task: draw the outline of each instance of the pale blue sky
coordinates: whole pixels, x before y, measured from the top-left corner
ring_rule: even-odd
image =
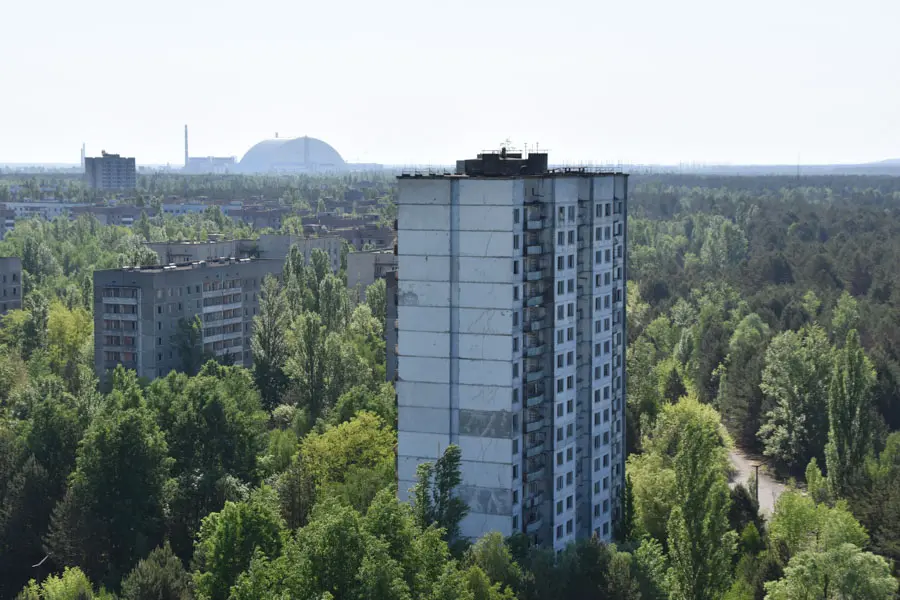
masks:
[[[622,0],[553,0],[359,1],[233,0],[4,0],[0,16],[0,162],[77,162],[82,141],[93,155],[103,149],[136,156],[139,164],[183,162],[183,124],[191,125],[191,155],[242,155],[255,141],[274,136],[312,135],[330,142],[347,160],[399,164],[447,163],[510,138],[516,144],[540,142],[559,161],[795,163],[856,162],[900,156],[900,0]]]

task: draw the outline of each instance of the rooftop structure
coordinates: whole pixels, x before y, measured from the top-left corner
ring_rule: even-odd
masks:
[[[278,138],[262,141],[250,148],[239,163],[239,171],[244,172],[321,172],[346,170],[346,163],[334,148],[322,140],[306,136],[292,139]]]

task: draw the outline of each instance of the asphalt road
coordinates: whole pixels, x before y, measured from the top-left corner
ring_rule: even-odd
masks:
[[[741,483],[748,484],[755,476],[754,464],[761,464],[759,471],[759,496],[760,512],[767,517],[773,513],[776,500],[786,488],[784,484],[779,482],[769,475],[762,461],[756,459],[736,448],[730,452],[730,459],[736,471],[731,485]]]

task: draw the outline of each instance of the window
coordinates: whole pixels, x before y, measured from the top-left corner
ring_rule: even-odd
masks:
[[[602,262],[602,254],[600,250],[597,250],[595,254],[595,264],[601,264]]]
[[[157,328],[158,330],[162,330],[162,322],[157,322]]]
[[[513,300],[518,302],[519,298],[519,287],[517,286],[513,286]]]
[[[562,525],[558,525],[556,529],[556,539],[561,539],[563,535],[563,527]]]
[[[558,330],[557,331],[557,341],[558,345],[563,343],[564,334],[562,329]]]
[[[564,408],[563,403],[558,403],[557,406],[557,417],[562,417],[564,413]]]
[[[602,278],[601,274],[595,274],[595,287],[601,287],[602,283]]]
[[[574,329],[573,327],[569,327],[568,329],[567,327],[567,341],[573,341],[574,339]]]
[[[513,389],[512,394],[512,403],[515,404],[519,402],[519,390],[517,389]]]
[[[513,212],[513,222],[517,225],[520,221],[520,209],[514,209]]]
[[[512,340],[512,348],[513,352],[518,352],[519,348],[519,338],[517,337],[513,337]]]
[[[609,354],[610,352],[610,341],[608,340],[604,342],[603,347],[603,353],[605,354]]]
[[[574,281],[575,282],[574,277],[573,279],[569,279],[567,282],[567,292],[570,293],[574,293],[575,289]]]
[[[557,477],[556,484],[556,489],[560,491],[563,487],[563,478],[561,475]]]
[[[574,315],[574,303],[569,303],[566,308],[566,316],[571,319]]]
[[[513,311],[512,320],[513,327],[518,326],[519,317],[518,319],[519,315],[518,311]]]
[[[596,403],[600,402],[601,399],[600,390],[595,390],[594,393],[594,402]],[[595,424],[599,424],[599,413],[594,414],[594,422]]]
[[[556,514],[558,515],[562,514],[563,510],[563,503],[561,500],[556,502]]]
[[[602,229],[601,227],[597,227],[596,229],[595,227],[595,240],[597,241],[601,241],[602,239]]]
[[[594,505],[593,508],[593,513],[594,517],[599,517],[600,515],[600,505]]]
[[[518,527],[518,516],[516,515],[514,515],[512,519],[512,526],[513,530],[516,530]]]
[[[574,434],[574,424],[570,423],[566,426],[567,432],[567,437],[571,438]]]
[[[517,275],[518,273],[519,275],[519,261],[513,261],[513,273]]]
[[[518,465],[513,465],[512,474],[512,478],[515,479],[513,480],[518,479]]]
[[[609,522],[603,523],[602,529],[603,533],[601,534],[606,537],[609,533],[609,523],[607,523]]]
[[[514,454],[518,454],[519,450],[518,448],[518,444],[519,440],[517,439],[513,439],[512,442],[512,453]]]
[[[603,467],[608,467],[609,465],[609,454],[605,454],[603,457]]]
[[[573,245],[575,243],[575,239],[574,234],[575,234],[574,230],[569,230],[567,236],[567,242],[569,245]]]
[[[596,343],[598,344],[595,344],[594,352],[594,356],[597,357],[601,355],[602,347],[601,343]]]
[[[571,390],[574,386],[574,378],[572,375],[568,375],[566,379],[566,389]]]
[[[604,409],[603,416],[603,422],[605,423],[609,422],[609,409],[607,408],[608,409]]]
[[[557,270],[562,270],[565,268],[564,261],[564,257],[561,255],[557,257]]]
[[[561,378],[557,380],[557,393],[562,393],[564,390],[564,380]]]
[[[564,305],[561,304],[557,306],[557,320],[562,320],[564,317]]]
[[[565,236],[564,232],[560,231],[557,235],[557,245],[562,247],[565,243]]]
[[[573,411],[573,404],[574,400],[570,399],[568,400],[567,401],[567,413],[571,414]]]
[[[575,210],[574,206],[569,206],[567,210],[568,214],[568,219],[571,223],[575,221]]]
[[[604,308],[609,309],[611,304],[611,297],[608,293],[604,298]]]
[[[563,439],[563,429],[564,428],[561,427],[557,428],[556,439],[558,441],[562,441]]]
[[[560,296],[564,294],[565,293],[564,282],[561,280],[557,282],[557,295]]]
[[[567,258],[567,267],[570,269],[574,268],[574,254],[570,254]]]
[[[519,247],[519,236],[514,234],[513,239],[513,249],[518,251]]]
[[[574,478],[573,473],[574,472],[570,471],[566,473],[566,486],[570,486],[573,484]]]
[[[574,448],[570,447],[566,449],[566,461],[570,463],[573,459],[573,449]]]
[[[568,534],[572,534],[573,530],[573,520],[569,519],[566,524],[566,533]]]
[[[611,262],[611,251],[608,249],[606,249],[605,252],[605,262]]]
[[[570,351],[569,351],[566,356],[567,360],[567,365],[572,365],[574,361],[574,352]]]
[[[157,314],[162,314],[163,310],[162,311],[162,306],[160,305],[161,306],[157,306]]]
[[[558,223],[563,223],[565,220],[565,207],[559,207],[558,210]]]
[[[563,463],[563,453],[561,452],[557,452],[556,457],[556,462],[557,466],[561,466]]]

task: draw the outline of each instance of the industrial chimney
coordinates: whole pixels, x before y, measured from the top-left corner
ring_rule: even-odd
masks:
[[[184,129],[184,166],[186,170],[188,167],[189,159],[188,136],[188,126],[189,125],[185,124]]]

